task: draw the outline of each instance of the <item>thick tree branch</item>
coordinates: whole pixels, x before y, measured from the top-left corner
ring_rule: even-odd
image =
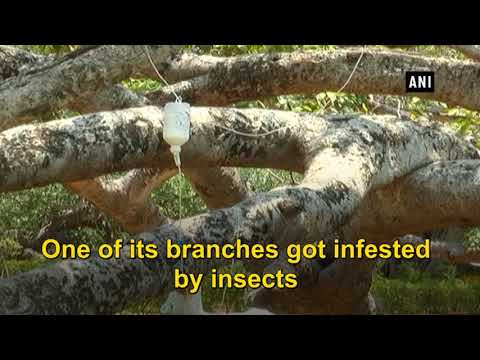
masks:
[[[232,207],[211,212],[152,230],[139,236],[149,242],[154,242],[161,250],[159,258],[154,261],[137,261],[124,258],[107,263],[94,258],[85,262],[70,261],[0,281],[0,294],[6,301],[0,305],[0,313],[111,313],[127,304],[172,290],[171,273],[176,264],[164,260],[164,245],[167,238],[179,242],[227,243],[239,238],[262,243],[276,240],[281,245],[293,240],[286,235],[296,234],[299,242],[308,242],[338,234],[353,242],[361,235],[380,242],[387,235],[428,226],[472,225],[478,223],[478,198],[469,191],[477,188],[478,164],[479,152],[444,128],[430,124],[417,124],[392,117],[351,115],[323,117],[274,111],[194,108],[192,112],[193,126],[192,141],[185,146],[182,156],[185,168],[220,166],[272,167],[305,172],[303,184],[275,189],[268,193],[256,195]],[[84,180],[113,172],[142,167],[158,167],[167,173],[174,168],[167,148],[161,138],[163,115],[159,109],[148,107],[85,116],[44,124],[19,127],[0,134],[0,191],[10,191],[69,180],[76,190],[96,199],[100,207],[112,208],[108,201],[99,197],[102,191],[115,194],[115,184],[102,183],[102,179]],[[360,264],[347,261],[336,261],[326,267],[319,264],[294,270],[301,276],[316,282],[323,298],[338,299],[354,294],[353,300],[365,295],[369,288],[372,266],[370,262]],[[415,201],[411,187],[421,190],[423,201],[431,200],[438,211],[420,215],[411,221]],[[131,178],[127,175],[132,192],[143,204],[155,182],[144,184],[142,176]],[[204,272],[224,261],[200,262],[189,259],[184,264],[188,272]],[[249,138],[221,129],[217,125],[251,133],[282,129],[266,138]],[[442,244],[440,253],[462,260],[466,256],[458,249],[446,249]],[[399,219],[391,220],[392,205],[402,199]],[[298,305],[306,290],[305,285],[293,294]],[[463,182],[459,189],[452,189],[453,180],[460,174]],[[139,205],[134,213],[152,213],[152,208],[146,211]],[[157,220],[139,219],[152,228]],[[443,168],[434,168],[437,161],[449,165]],[[353,311],[363,312],[365,303]],[[458,210],[467,198],[470,204]],[[350,303],[343,308],[352,310],[355,305]],[[124,178],[117,184],[124,189]],[[393,224],[389,229],[382,222]],[[303,310],[313,305],[301,305]],[[62,302],[53,305],[52,299]]]
[[[79,79],[79,74],[74,73],[58,74],[60,67],[74,67],[67,60],[74,60],[79,61],[80,55],[85,55],[86,51],[82,49],[67,55],[59,59],[49,56],[37,55],[15,47],[1,45],[0,50],[0,81],[12,77],[19,76],[19,80],[10,80],[15,86],[25,81],[20,79],[28,75],[45,78],[58,76],[62,75],[66,83],[83,82],[87,79]],[[95,93],[88,91],[84,93],[80,91],[71,91],[64,93],[65,97],[60,99],[66,103],[58,105],[54,104],[52,99],[47,98],[42,101],[40,98],[38,108],[29,109],[25,109],[21,116],[37,116],[43,112],[57,110],[62,107],[73,109],[85,113],[121,109],[149,105],[149,100],[140,95],[135,93],[120,85],[114,85],[110,88],[97,88]],[[209,56],[199,56],[188,53],[183,53],[170,58],[168,62],[163,61],[153,51],[154,61],[169,82],[176,82],[202,75],[206,73],[219,63],[223,62],[224,58]],[[128,66],[137,65],[129,70],[133,71],[132,76],[146,76],[157,80],[157,75],[146,58],[144,47],[131,47],[131,51],[138,51],[138,58],[135,64],[128,64]],[[37,86],[34,82],[21,91],[26,93],[35,91]],[[55,82],[52,78],[48,80],[60,88],[60,78]],[[91,51],[97,49],[100,53],[100,46],[88,47],[87,51]],[[115,83],[115,78],[110,79],[104,74],[106,82]],[[129,54],[124,48],[124,56]],[[99,57],[98,54],[93,53],[94,58]],[[118,78],[121,80],[127,75],[123,75]],[[117,62],[122,62],[121,56]],[[86,63],[91,60],[81,60]],[[17,93],[21,90],[17,89]]]
[[[329,236],[326,240],[347,239],[354,241],[361,239],[376,243],[383,243],[399,237],[406,243],[410,238],[417,243],[424,240],[417,237],[402,237],[403,234],[422,233],[432,230],[455,226],[464,226],[471,227],[480,225],[480,200],[479,196],[480,160],[460,160],[433,163],[368,194],[347,225],[338,230],[337,234]],[[290,313],[302,313],[314,311],[318,313],[332,313],[331,304],[350,300],[354,298],[352,291],[359,291],[367,282],[357,281],[359,276],[368,276],[368,262],[347,259],[336,261],[325,269],[325,261],[302,263],[294,269],[301,277],[303,286],[294,291],[283,292],[261,291],[255,301],[255,305],[267,308],[278,314],[288,308]],[[433,259],[443,259],[455,264],[468,263],[479,261],[479,253],[475,251],[468,251],[462,243],[449,241],[441,241],[436,234],[432,239],[431,251]],[[342,311],[342,306],[335,306],[336,311]],[[290,309],[294,297],[295,309]],[[353,307],[343,307],[348,313]],[[329,295],[330,289],[337,289],[334,293]],[[285,267],[285,263],[273,266]]]
[[[99,180],[86,180],[71,184],[65,184],[68,188],[94,204],[125,227],[126,231],[132,228],[133,219],[141,220],[140,225],[149,224],[155,219],[159,220],[157,225],[166,222],[159,213],[157,208],[151,204],[147,204],[139,208],[145,212],[131,216],[132,210],[127,211],[122,217],[115,216],[122,208],[133,209],[128,204],[128,199],[137,197],[130,196],[126,190],[124,197],[120,197],[121,191],[116,191],[112,194],[107,191],[105,181]],[[112,110],[116,108],[125,108],[133,106],[141,106],[149,102],[144,97],[135,94],[121,85],[114,86],[100,91],[94,96],[85,97],[82,93],[72,99],[67,106],[71,109],[81,112],[94,112],[104,110]],[[27,72],[35,72],[31,69],[45,68],[46,64],[51,67],[55,59],[35,54],[13,47],[0,46],[0,51],[2,70],[0,74],[0,80]],[[84,210],[64,215],[64,219],[73,219],[77,225],[91,220],[91,213]],[[43,238],[41,234],[51,230],[53,224],[41,230],[40,235],[23,245],[35,248],[39,247],[39,243]],[[143,230],[136,226],[133,231],[138,233]],[[133,195],[137,195],[138,190],[132,190]],[[125,185],[128,190],[136,187]],[[152,214],[144,214],[148,210],[152,210]],[[147,196],[141,198],[148,202]],[[58,218],[55,222],[62,222]],[[68,58],[74,58],[71,54]]]
[[[447,128],[433,124],[418,124],[408,121],[401,121],[389,116],[360,116],[356,114],[341,116],[321,116],[264,110],[248,109],[192,108],[192,138],[182,151],[184,168],[196,167],[231,166],[273,168],[303,172],[318,152],[325,150],[322,158],[346,157],[356,154],[357,158],[368,158],[375,168],[367,169],[376,173],[371,182],[376,186],[385,185],[391,182],[395,176],[402,176],[407,172],[439,159],[452,160],[468,156],[477,156],[477,150],[469,144],[459,139]],[[104,113],[90,114],[84,116],[37,125],[27,125],[0,133],[0,191],[12,191],[59,182],[75,181],[92,178],[113,172],[142,167],[157,167],[167,169],[174,167],[168,147],[162,138],[163,112],[155,106]],[[217,125],[250,133],[259,133],[279,129],[276,133],[260,138],[244,137],[218,127]]]
[[[65,187],[94,204],[97,208],[111,217],[127,231],[133,234],[150,230],[160,225],[167,223],[168,219],[161,214],[157,206],[150,200],[151,192],[154,188],[171,177],[175,175],[175,170],[170,170],[160,171],[148,169],[140,169],[131,171],[126,175],[114,181],[110,179],[100,178],[92,180],[82,180],[65,184]]]
[[[370,173],[367,169],[369,168],[368,164],[374,164],[376,166],[381,163],[376,163],[377,159],[365,157],[361,159],[366,163],[359,161],[359,167],[366,167],[358,172],[364,176],[358,184],[356,181],[351,182],[351,178],[347,175],[345,179],[346,185],[346,198],[339,198],[341,206],[336,209],[334,205],[331,217],[320,226],[317,227],[313,226],[311,220],[301,222],[304,228],[303,230],[304,234],[307,229],[307,234],[314,234],[318,235],[322,234],[321,226],[326,226],[325,233],[342,224],[349,216],[359,203],[359,199],[376,183],[378,187],[382,182],[388,182],[389,176],[385,176],[385,173],[378,177],[378,173]],[[331,176],[329,176],[327,171],[318,178],[314,166],[310,166],[314,169],[311,172],[312,176],[307,175],[306,180],[314,178],[313,184],[308,186],[307,189],[314,190],[318,181],[321,183],[320,188],[322,190],[317,192],[321,193],[325,193],[329,183],[331,180]],[[319,158],[315,157],[313,164],[318,163],[317,168],[324,170],[322,166],[328,162],[328,160],[332,158],[332,154],[339,155],[342,154],[336,154],[334,150],[331,155],[328,151],[324,151]],[[356,143],[349,149],[348,154],[345,158],[346,163],[348,163],[348,156],[352,156],[352,154],[363,152],[362,144],[361,143]],[[328,144],[327,148],[337,148],[339,144],[345,145],[345,143],[340,135],[340,139],[336,139]],[[399,164],[390,159],[390,164],[386,168],[398,170]],[[325,143],[321,143],[313,142],[313,149],[321,148],[325,148]],[[272,199],[266,198],[259,201],[260,203],[271,204]],[[351,119],[347,118],[340,119],[331,119],[341,123],[345,121],[349,122]],[[308,198],[310,203],[314,203],[316,201],[322,203],[322,197],[318,200]],[[341,190],[338,186],[333,185],[333,189],[337,192]],[[298,201],[299,198],[292,197],[294,198],[289,198],[290,201]],[[346,273],[343,271],[338,271],[338,269],[333,273],[337,274]],[[414,161],[412,162],[410,158],[407,164],[413,166]],[[298,204],[293,205],[293,209],[298,209]],[[235,230],[234,233],[238,233],[240,230]],[[351,269],[352,267],[347,266],[346,269]],[[335,264],[336,269],[340,264]],[[415,159],[420,163],[422,163],[419,159]],[[233,225],[238,224],[238,220]],[[344,201],[343,205],[340,201]],[[343,207],[345,211],[341,211]],[[314,214],[312,218],[316,218]],[[232,226],[234,230],[236,226]],[[368,271],[364,273],[368,275]],[[348,168],[348,165],[343,168]],[[390,172],[395,173],[395,170]],[[327,205],[332,207],[332,204]],[[337,131],[340,129],[334,129]],[[445,143],[441,144],[445,146]],[[381,154],[381,151],[377,152]],[[306,191],[305,187],[303,191]],[[291,204],[289,207],[292,208]],[[383,151],[385,154],[385,149]],[[435,145],[433,145],[434,149]]]
[[[121,85],[114,85],[113,87],[100,90],[93,96],[90,94],[80,94],[71,100],[67,107],[84,113],[116,110],[149,105],[150,101],[142,95],[133,92]],[[198,56],[187,53],[183,53],[173,58],[168,64],[162,64],[163,76],[170,82],[175,82],[203,75],[219,63],[223,62],[225,59],[211,56]],[[142,68],[142,75],[158,80],[158,76],[152,67]],[[172,101],[176,98],[172,95],[168,101]]]
[[[132,171],[111,185],[105,180],[100,179],[92,180],[85,180],[69,184],[65,184],[67,188],[93,203],[100,209],[117,221],[127,232],[134,233],[147,231],[168,221],[159,212],[158,207],[150,201],[150,193],[159,185],[175,174],[173,170],[138,169]],[[184,173],[202,199],[203,199],[209,208],[217,208],[229,206],[245,199],[248,195],[248,191],[239,174],[236,170],[223,168],[186,168]],[[107,95],[106,109],[112,106],[111,89]],[[115,108],[121,108],[128,107],[123,102],[115,101]],[[132,98],[132,105],[142,106],[142,101]],[[120,86],[116,87],[122,94],[129,91]]]
[[[90,114],[70,119],[54,121],[38,125],[27,125],[6,131],[0,134],[0,187],[2,191],[11,191],[45,185],[55,182],[65,182],[89,179],[115,172],[144,167],[174,168],[168,144],[163,141],[162,134],[163,112],[155,106],[104,113]],[[184,167],[245,166],[278,167],[279,159],[288,159],[281,164],[281,168],[302,169],[302,164],[293,159],[288,160],[289,154],[298,152],[296,137],[286,130],[273,137],[269,144],[263,145],[261,139],[244,138],[221,130],[215,126],[216,123],[251,132],[268,130],[286,125],[291,125],[291,130],[301,126],[300,121],[305,117],[279,112],[199,108],[192,111],[193,127],[192,140],[183,148],[182,155]],[[301,131],[297,129],[294,134],[300,135]],[[274,152],[268,153],[271,148]]]
[[[350,225],[354,231],[372,239],[384,240],[407,234],[415,234],[422,233],[435,229],[442,229],[453,225],[460,226],[477,226],[480,222],[480,185],[479,181],[480,167],[480,160],[460,160],[435,162],[391,183],[385,187],[369,194],[352,220]]]
[[[295,94],[313,94],[328,91],[336,91],[344,85],[360,55],[361,50],[339,50],[332,52],[302,52],[241,56],[227,59],[204,76],[179,83],[152,93],[147,96],[154,104],[163,104],[171,97],[174,90],[187,101],[204,106],[222,106],[240,101],[255,100],[272,96]],[[427,57],[403,53],[372,50],[366,50],[362,61],[345,91],[361,95],[377,94],[400,95],[407,95],[405,91],[405,71],[434,71],[436,75],[435,93],[420,93],[414,95],[428,99],[437,100],[475,110],[480,110],[480,101],[477,95],[480,91],[480,65],[474,63]]]
[[[87,96],[91,98],[100,90],[110,87],[123,80],[142,72],[150,66],[142,46],[103,46],[81,54],[76,57],[71,58],[17,77],[8,79],[0,83],[0,129],[5,129],[32,121],[36,115],[66,107],[72,98]],[[179,46],[161,45],[163,46],[151,46],[151,52],[161,71],[165,68],[178,51]]]
[[[480,207],[479,188],[480,160],[463,160],[434,163],[418,170],[385,187],[369,193],[348,224],[339,230],[338,234],[330,239],[349,237],[355,241],[361,238],[378,243],[389,242],[398,236],[404,243],[421,244],[425,240],[415,236],[399,237],[405,234],[422,232],[454,226],[478,226],[480,222]],[[370,283],[368,279],[369,269],[368,263],[357,260],[338,260],[325,269],[325,261],[302,263],[294,269],[301,277],[301,286],[296,290],[282,292],[263,290],[255,296],[255,305],[277,313],[350,313],[356,308],[362,309],[362,297],[355,296],[354,292],[362,293],[365,285]],[[455,264],[462,264],[480,261],[479,251],[470,251],[460,242],[442,241],[435,235],[432,239],[431,248],[432,258],[446,260]],[[273,266],[285,267],[285,263]],[[362,276],[364,281],[359,281]]]
[[[239,215],[237,209],[217,210],[208,216],[198,216],[194,218],[182,220],[182,225],[194,233],[189,233],[171,225],[166,225],[151,234],[140,234],[138,239],[143,239],[145,243],[155,243],[160,252],[156,260],[130,260],[125,250],[121,259],[109,261],[101,260],[95,257],[85,261],[66,261],[11,278],[0,280],[0,314],[54,314],[111,313],[119,310],[129,303],[141,301],[153,296],[159,296],[174,289],[171,276],[173,269],[180,265],[173,261],[166,261],[165,246],[167,239],[177,242],[194,242],[198,239],[221,244],[234,241],[231,236],[237,230],[245,230],[249,233],[237,232],[241,237],[247,237],[252,232],[244,226],[238,229],[236,225],[219,228],[211,224],[233,221],[228,215]],[[256,231],[267,231],[284,222],[284,216],[276,211],[275,204],[263,205],[258,210],[254,203],[248,203],[243,215],[248,224],[255,223]],[[213,266],[225,264],[225,261],[199,261],[185,260],[183,266],[193,272],[206,272]],[[270,208],[270,217],[263,219],[258,218],[266,208]],[[285,216],[289,217],[290,208],[284,206]],[[268,221],[272,215],[275,221]]]

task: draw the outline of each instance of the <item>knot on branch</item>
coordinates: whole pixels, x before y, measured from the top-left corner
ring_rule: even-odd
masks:
[[[303,210],[303,208],[301,204],[297,202],[290,199],[289,199],[281,201],[278,205],[278,208],[285,219],[290,220],[295,218],[300,215],[300,214]]]

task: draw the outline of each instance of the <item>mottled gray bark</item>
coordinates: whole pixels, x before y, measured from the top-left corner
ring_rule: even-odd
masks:
[[[0,45],[0,81],[8,78],[17,76],[23,69],[38,66],[44,65],[53,61],[53,58],[39,55],[33,54],[27,51],[11,46]]]
[[[101,89],[92,96],[92,93],[85,94],[81,93],[73,94],[68,94],[65,107],[82,113],[95,112],[134,107],[144,106],[149,104],[149,100],[140,95],[134,93],[123,86],[117,84],[109,88]],[[58,65],[64,62],[68,59],[72,59],[81,54],[81,52],[75,52],[59,59],[52,56],[45,56],[32,53],[15,47],[0,45],[0,81],[4,80],[10,77],[21,76],[51,69],[53,65]],[[45,111],[47,112],[52,110],[49,105],[45,105]],[[48,104],[51,100],[46,98],[44,103]],[[33,115],[41,115],[41,113],[34,111]]]
[[[101,46],[72,58],[67,58],[50,66],[43,67],[22,75],[8,79],[0,83],[0,130],[6,129],[32,121],[40,114],[66,107],[71,99],[75,97],[94,97],[95,93],[102,89],[110,87],[123,80],[139,73],[151,66],[148,61],[143,46]],[[167,67],[169,62],[179,50],[180,46],[163,45],[159,46],[150,46],[152,55],[161,71]]]
[[[92,94],[76,94],[77,96],[70,101],[68,107],[79,111],[83,113],[90,112],[96,112],[123,109],[150,105],[150,101],[142,95],[134,93],[123,86],[117,84],[112,87],[98,91],[93,97]],[[164,78],[171,83],[188,79],[206,74],[211,69],[219,63],[224,61],[224,59],[211,56],[197,56],[187,53],[182,53],[172,59],[167,63],[163,63],[159,68],[163,73]],[[159,81],[158,76],[151,66],[146,68],[142,68],[139,75],[146,76]],[[175,101],[175,96],[171,94],[167,101]]]
[[[373,116],[350,115],[325,117],[275,111],[192,108],[193,136],[183,153],[184,166],[247,166],[280,168],[305,172],[304,181],[298,186],[287,186],[254,196],[230,208],[210,212],[175,224],[175,229],[168,225],[140,237],[161,245],[166,238],[174,237],[178,241],[198,241],[223,244],[237,238],[263,243],[276,240],[282,246],[294,232],[300,241],[312,241],[340,233],[353,241],[358,234],[369,234],[364,228],[357,229],[352,222],[370,195],[439,160],[479,159],[478,151],[443,127],[400,120],[390,116]],[[146,108],[91,115],[81,118],[10,130],[2,134],[3,167],[2,190],[9,190],[37,185],[28,171],[34,171],[37,183],[46,183],[74,175],[83,178],[130,167],[152,165],[173,168],[167,148],[160,141],[162,114],[157,108]],[[152,262],[125,259],[106,263],[101,261],[67,262],[0,282],[0,292],[6,300],[1,313],[31,312],[49,313],[106,312],[114,311],[130,301],[138,300],[146,296],[159,295],[171,290],[170,275],[173,266],[160,258]],[[336,309],[338,313],[366,311],[372,264],[345,260],[335,262],[316,275],[319,286],[313,291],[311,281],[290,294],[270,293],[269,297],[294,296],[303,312],[335,312],[333,299],[346,298]],[[226,125],[245,132],[266,131],[281,127],[285,128],[266,140],[247,138],[220,130],[215,124]],[[217,263],[186,260],[185,267],[191,272],[204,272]],[[324,300],[309,308],[306,294],[321,294]],[[276,299],[277,312],[294,312],[291,308],[283,308],[287,302]],[[62,305],[50,305],[57,291]],[[73,287],[79,281],[85,281],[86,287]],[[307,279],[304,269],[293,269]],[[102,151],[103,165],[98,159],[97,151]],[[48,146],[57,137],[55,149]],[[39,289],[39,278],[44,290]],[[27,184],[22,178],[31,179]]]
[[[406,121],[398,121],[394,117],[344,116],[323,117],[274,111],[194,108],[192,114],[194,136],[182,153],[185,168],[203,166],[249,166],[282,168],[287,170],[302,171],[308,166],[304,184],[308,184],[315,188],[326,180],[335,182],[346,189],[343,194],[350,199],[361,198],[371,189],[390,184],[396,177],[440,159],[451,160],[468,156],[477,156],[476,150],[439,126],[428,124],[422,126]],[[93,114],[70,120],[63,120],[40,125],[32,125],[6,131],[0,135],[2,166],[1,191],[11,191],[66,180],[88,179],[109,172],[145,165],[154,165],[169,169],[174,167],[166,145],[158,140],[162,130],[162,112],[155,108],[148,107],[108,113]],[[216,128],[215,123],[226,125],[234,119],[236,129],[254,132],[256,128],[262,131],[284,126],[283,131],[278,132],[274,141],[266,142],[256,138],[248,138]],[[336,166],[329,171],[333,158]]]
[[[405,234],[419,234],[435,229],[443,229],[453,225],[464,227],[470,227],[477,226],[480,220],[479,197],[480,162],[476,160],[460,160],[456,161],[441,161],[430,164],[368,195],[349,225],[356,231],[371,239],[385,240]]]
[[[179,223],[164,226],[152,233],[141,234],[137,237],[147,243],[155,243],[160,251],[158,259],[152,260],[129,260],[126,251],[120,260],[107,261],[94,258],[83,261],[65,261],[40,269],[6,279],[0,280],[0,314],[59,314],[112,313],[130,303],[144,300],[152,296],[159,296],[173,289],[171,274],[174,268],[180,266],[174,261],[165,261],[165,243],[169,239],[176,243],[186,243],[199,241],[223,244],[234,241],[226,236],[222,236],[221,231],[228,235],[232,231],[239,230],[239,234],[245,237],[250,230],[246,227],[253,224],[261,231],[267,231],[280,224],[285,214],[288,219],[290,210],[288,206],[283,207],[284,214],[275,212],[274,204],[257,209],[253,206],[245,206],[245,222],[240,229],[227,227],[219,227],[223,222],[232,220],[225,217],[233,211],[238,213],[239,209],[215,211],[206,216],[202,215],[189,219],[182,220],[181,225],[189,231],[180,230]],[[206,272],[214,266],[225,265],[226,261],[194,261],[190,259],[183,262],[183,267],[195,273]],[[262,218],[265,209],[270,209],[274,219],[272,223],[269,218]]]
[[[167,273],[172,268],[172,264],[156,260],[145,261],[139,260],[128,260],[126,256],[122,259],[106,261],[95,257],[87,261],[76,260],[72,261],[65,261],[13,277],[2,280],[0,292],[0,314],[99,314],[112,313],[131,303],[141,302],[155,295],[172,286],[169,277],[162,275]],[[171,236],[169,231],[164,231],[165,238],[153,239],[160,247]],[[177,235],[179,230],[172,230]]]
[[[174,175],[175,171],[158,169],[141,169],[132,171],[109,186],[107,181],[101,179],[93,180],[85,180],[72,184],[66,184],[67,188],[95,204],[103,211],[117,221],[124,229],[132,234],[149,230],[168,221],[159,212],[158,208],[151,202],[150,193],[159,185]],[[186,177],[209,208],[216,208],[230,206],[246,198],[248,192],[237,171],[233,169],[219,168],[190,168],[183,171]],[[75,106],[92,110],[112,110],[133,107],[140,107],[149,101],[137,95],[131,97],[127,95],[131,92],[120,85],[114,87],[100,93],[100,97],[93,103],[87,100],[85,105],[76,103]],[[113,96],[118,91],[119,97]],[[184,57],[188,63],[188,57]]]
[[[254,70],[258,68],[255,64],[268,59],[273,60],[274,63],[280,62],[283,66],[282,59],[280,59],[274,56],[273,58],[269,55],[266,59],[265,56],[249,57],[245,59],[241,58],[228,60],[219,58],[209,57],[193,57],[188,60],[183,59],[183,60],[177,63],[177,69],[191,69],[190,75],[194,75],[202,72],[212,68],[216,64],[220,64],[217,68],[217,70],[208,75],[209,79],[217,78],[218,79],[209,85],[214,86],[218,89],[218,80],[220,77],[225,85],[226,81],[224,76],[221,76],[222,72],[228,71],[230,75],[234,75],[235,71],[239,70],[245,70],[245,67],[248,66]],[[312,66],[312,64],[316,62],[303,58],[295,63],[296,62],[289,59],[283,60],[291,68],[287,69],[292,72],[289,76],[294,78],[296,73],[298,74],[305,70],[305,66]],[[271,80],[272,75],[277,75],[276,84],[282,81],[282,78],[277,73],[270,71],[271,72],[266,72],[271,77],[268,79],[272,84],[276,83]],[[126,95],[126,99],[121,105],[122,101],[116,101],[122,106],[129,106],[133,105],[129,96]],[[238,76],[231,76],[231,80],[232,79],[237,82],[237,86],[242,86],[241,81],[238,80],[243,80]],[[253,74],[256,76],[252,76],[246,80],[256,79],[253,81],[262,81],[262,76],[257,76],[260,74]],[[221,96],[219,91],[216,91],[214,95],[217,99]],[[117,89],[121,92],[122,96],[125,96],[123,88],[118,87]],[[141,103],[137,99],[133,98],[133,103],[140,105]],[[229,98],[228,100],[219,100],[221,101],[230,102],[238,99]],[[198,189],[201,189],[203,185],[199,184],[197,186],[193,185]],[[318,70],[310,74],[322,74]],[[298,54],[288,55],[294,59]],[[198,99],[191,99],[194,101],[198,101],[202,102],[204,100]],[[102,109],[102,106],[95,105],[97,108],[97,110]],[[107,99],[113,99],[109,92]],[[248,89],[249,94],[253,94],[252,89]],[[240,98],[244,99],[244,95],[239,95],[239,100]],[[322,63],[317,60],[317,63],[322,67]],[[102,96],[97,96],[96,99],[102,99]],[[302,78],[302,86],[306,86]],[[208,196],[202,196],[203,198],[208,200]],[[326,62],[328,67],[328,59],[322,61]],[[325,74],[330,74],[331,72],[326,71]],[[220,75],[218,75],[219,71],[218,68],[220,68]],[[268,60],[264,64],[269,64]],[[183,71],[185,77],[186,70]],[[178,73],[182,73],[182,71],[176,71]],[[235,91],[232,87],[230,91]],[[109,109],[108,104],[105,109]],[[243,193],[240,190],[238,193],[239,194]],[[341,73],[338,77],[340,79],[341,77]],[[344,66],[345,69],[348,70],[346,66]],[[290,88],[286,90],[290,92]],[[226,189],[229,187],[221,187]],[[207,178],[204,175],[203,179]],[[333,59],[335,57],[329,56]],[[171,99],[171,92],[169,96]],[[249,58],[249,61],[245,60]],[[227,181],[231,181],[228,178]],[[203,183],[207,183],[204,180]],[[196,178],[202,178],[201,176],[199,177]],[[189,64],[187,66],[184,64]],[[268,66],[272,66],[271,64]],[[228,97],[228,93],[226,96]],[[348,59],[348,53],[347,56]]]
[[[204,106],[222,106],[239,101],[254,100],[272,96],[292,94],[314,94],[326,91],[336,91],[344,85],[360,56],[362,50],[340,50],[329,52],[300,52],[281,54],[267,54],[243,56],[227,59],[204,76],[179,83],[152,93],[147,96],[154,104],[162,104],[171,98],[173,90],[178,93],[186,100]],[[405,71],[435,71],[435,93],[419,93],[414,96],[436,100],[476,110],[480,110],[480,100],[477,94],[480,92],[480,65],[469,62],[425,57],[406,53],[366,50],[363,58],[354,76],[344,91],[361,95],[378,94],[405,95]]]

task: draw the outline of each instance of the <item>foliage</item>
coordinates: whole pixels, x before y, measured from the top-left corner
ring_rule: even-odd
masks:
[[[480,228],[472,228],[466,233],[465,238],[465,244],[469,250],[474,251],[480,251]]]
[[[11,259],[9,260],[4,260],[0,261],[0,278],[5,277],[12,276],[16,274],[30,271],[38,268],[41,266],[45,266],[45,261],[41,259],[21,260],[23,259]]]
[[[33,52],[36,53],[44,55],[53,55],[64,54],[74,50],[79,46],[77,45],[21,45],[20,47]]]
[[[335,46],[329,45],[191,45],[186,47],[200,54],[206,54],[218,56],[229,56],[253,54],[263,53],[284,52],[289,52],[301,50],[326,50],[335,48]]]
[[[421,273],[412,269],[410,274],[400,278],[392,279],[387,279],[381,276],[377,275],[373,282],[372,292],[380,308],[378,312],[382,314],[480,314],[480,283],[477,278],[460,278],[450,271],[445,273],[444,278],[439,280],[431,277],[428,273]]]
[[[0,243],[0,262],[9,259],[14,258],[18,256],[22,253],[23,249],[21,245],[17,241],[12,239],[6,238],[7,239],[3,239]]]
[[[78,201],[78,197],[72,194],[59,185],[52,185],[47,187],[11,193],[3,194],[0,198],[0,210],[2,214],[0,218],[0,225],[1,233],[0,237],[5,236],[19,239],[36,234],[43,225],[45,220],[60,214],[63,209],[73,206]]]

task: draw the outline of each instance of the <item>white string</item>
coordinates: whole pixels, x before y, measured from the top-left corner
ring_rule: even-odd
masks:
[[[266,136],[279,132],[282,130],[289,128],[291,126],[286,126],[267,132],[258,134],[248,133],[241,132],[230,128],[228,128],[218,124],[213,125],[217,127],[235,134],[241,136],[254,138]]]
[[[150,54],[150,53],[149,49],[147,45],[144,45],[148,59],[154,70],[159,78],[166,86],[171,86],[161,74],[155,64]],[[177,102],[181,103],[182,101],[181,97],[172,89],[172,91],[177,101]]]
[[[179,221],[179,225],[181,229],[181,223],[183,214],[182,199],[182,176],[183,174],[181,170],[181,168],[179,165],[178,169],[179,173],[178,174],[178,180],[177,184],[178,190],[177,188],[178,196],[178,205]],[[184,260],[182,255],[181,258],[181,267],[182,271],[185,271],[184,266]]]
[[[365,52],[365,46],[363,46],[362,49],[362,51],[353,70],[343,87],[337,91],[337,94],[341,92],[348,86],[357,70],[364,56]]]
[[[362,51],[356,64],[354,67],[354,68],[349,77],[345,83],[336,93],[336,95],[337,95],[345,90],[346,87],[348,86],[357,70],[364,56],[365,52],[365,46],[363,46],[362,49]],[[326,102],[328,103],[325,105],[325,108],[330,106],[331,105],[333,101],[329,98],[330,103]]]

